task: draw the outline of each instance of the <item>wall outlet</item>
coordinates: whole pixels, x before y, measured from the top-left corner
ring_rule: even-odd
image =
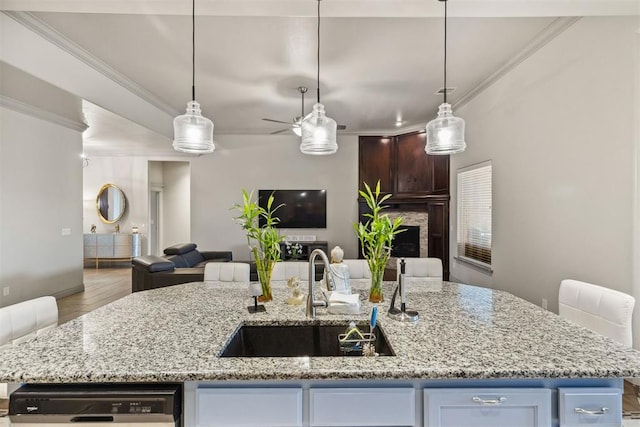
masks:
[[[541,305],[543,309],[547,310],[548,308],[548,302],[546,298],[542,298],[542,300]]]
[[[71,235],[71,229],[69,228],[62,228],[61,231],[61,236],[67,236]]]
[[[4,287],[2,293],[3,296],[9,296],[10,294],[10,287]]]

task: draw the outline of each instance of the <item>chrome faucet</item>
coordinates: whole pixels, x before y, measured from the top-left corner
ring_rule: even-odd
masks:
[[[314,249],[309,256],[309,278],[308,276],[309,287],[306,306],[306,315],[308,318],[315,319],[316,315],[316,307],[326,307],[328,302],[321,300],[314,300],[314,294],[315,270],[315,259],[319,254],[324,264],[324,268],[327,281],[327,286],[331,289],[329,290],[335,289],[334,279],[330,268],[330,264],[327,255],[320,249]]]

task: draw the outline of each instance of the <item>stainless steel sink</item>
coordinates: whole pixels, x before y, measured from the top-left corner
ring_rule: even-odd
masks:
[[[346,325],[325,325],[312,324],[308,325],[242,325],[235,333],[219,357],[299,357],[303,356],[322,357],[353,356],[363,355],[361,351],[342,351],[338,339],[338,335],[344,333]],[[375,344],[375,351],[380,356],[395,356],[382,329],[377,326],[373,331],[376,337]],[[362,331],[368,331],[368,325],[357,324]]]

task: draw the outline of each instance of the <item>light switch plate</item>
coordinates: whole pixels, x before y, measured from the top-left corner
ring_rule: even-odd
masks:
[[[71,229],[69,228],[62,228],[61,231],[61,235],[63,236],[67,236],[71,235]]]

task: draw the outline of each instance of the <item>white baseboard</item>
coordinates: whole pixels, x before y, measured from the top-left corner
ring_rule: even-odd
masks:
[[[75,287],[62,291],[52,294],[56,299],[57,300],[77,293],[82,292],[85,290],[84,284],[82,284]]]

